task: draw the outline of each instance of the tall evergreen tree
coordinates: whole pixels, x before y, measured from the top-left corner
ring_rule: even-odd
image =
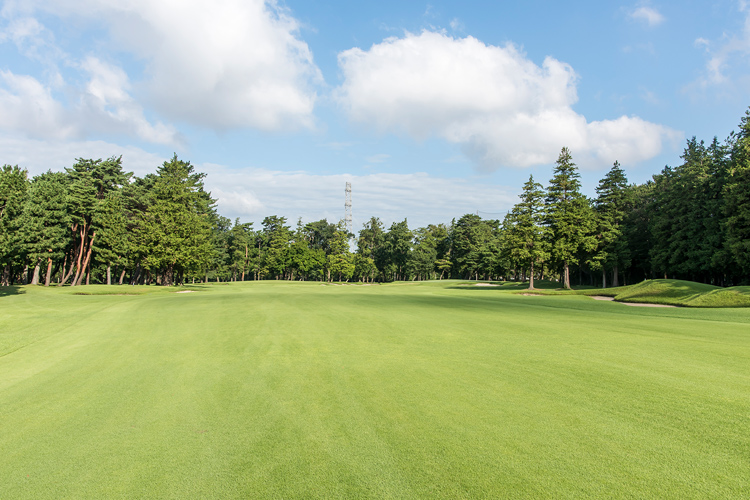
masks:
[[[725,226],[726,230],[726,247],[732,259],[740,269],[744,277],[743,281],[747,282],[750,271],[750,131],[750,108],[742,118],[739,128],[739,132],[731,136],[731,162],[727,175],[725,194],[724,214],[726,218]]]
[[[34,266],[34,272],[32,284],[38,284],[40,267],[44,264],[46,269],[45,286],[49,286],[52,278],[53,264],[63,260],[69,240],[69,217],[67,209],[67,192],[68,180],[65,173],[53,172],[47,172],[34,177],[30,185],[22,217],[22,228],[21,233],[27,253],[30,264]]]
[[[588,199],[580,191],[580,185],[578,169],[573,162],[570,152],[567,148],[563,147],[555,166],[554,175],[547,190],[546,203],[546,221],[549,232],[551,255],[562,268],[563,284],[565,288],[570,289],[570,265],[578,263],[580,251],[590,252],[596,247],[596,240],[593,235],[595,227],[595,218]]]
[[[393,223],[384,237],[383,243],[376,255],[379,255],[376,260],[384,263],[383,271],[388,279],[400,280],[405,278],[405,274],[409,260],[413,235],[408,226],[407,219],[402,221]]]
[[[277,216],[268,216],[263,221],[263,270],[264,274],[277,278],[283,277],[289,264],[289,254],[288,247],[292,234],[289,226],[286,226],[286,218]]]
[[[0,285],[7,286],[11,284],[13,262],[17,260],[23,252],[19,231],[21,227],[21,220],[28,187],[27,171],[16,166],[4,165],[0,170],[0,267],[2,268],[0,280]]]
[[[95,259],[106,266],[106,280],[108,285],[112,285],[111,270],[113,265],[124,266],[127,261],[128,247],[127,224],[121,190],[114,190],[109,192],[99,205],[92,224],[98,229],[98,237],[94,245]]]
[[[619,163],[615,161],[611,169],[599,183],[596,190],[598,196],[594,203],[598,226],[597,234],[598,246],[595,259],[601,267],[602,273],[602,284],[605,289],[607,285],[606,275],[607,269],[611,269],[613,278],[612,285],[616,287],[619,286],[619,270],[628,266],[630,262],[628,246],[623,233],[622,226],[626,214],[627,204],[627,178]]]
[[[96,239],[98,229],[92,225],[99,205],[110,191],[118,189],[127,183],[132,174],[123,171],[121,157],[113,157],[106,160],[99,159],[95,160],[79,158],[73,168],[66,168],[70,179],[70,184],[68,190],[68,211],[70,215],[74,244],[71,249],[70,258],[71,266],[60,284],[64,284],[75,269],[72,286],[80,285],[84,277],[88,275],[94,243]]]
[[[179,276],[186,271],[205,269],[210,264],[213,255],[212,228],[212,200],[203,189],[203,179],[205,174],[195,172],[192,164],[179,160],[176,155],[171,160],[166,161],[158,170],[153,189],[153,204],[141,215],[137,230],[138,245],[145,249],[142,265],[152,272],[160,272],[162,285],[172,285]]]
[[[524,184],[522,193],[518,197],[522,200],[515,205],[504,221],[505,231],[505,247],[511,260],[519,263],[529,270],[529,289],[534,289],[535,264],[540,263],[547,258],[547,250],[545,245],[544,210],[544,193],[542,185],[534,181],[533,176],[530,175],[529,180]]]

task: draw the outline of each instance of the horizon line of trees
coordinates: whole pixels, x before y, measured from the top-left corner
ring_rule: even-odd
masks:
[[[410,229],[406,219],[387,228],[373,216],[356,235],[347,232],[342,222],[316,221],[291,227],[283,216],[267,216],[258,231],[237,219],[233,222],[217,213],[216,202],[204,188],[204,174],[196,172],[191,164],[174,157],[141,179],[123,170],[121,157],[95,160],[81,158],[63,172],[46,172],[29,179],[27,170],[5,164],[0,170],[0,284],[80,285],[94,283],[171,285],[199,281],[238,281],[268,279],[339,281],[384,281],[440,279],[528,280],[531,289],[535,279],[557,280],[568,289],[572,282],[607,287],[658,277],[684,279],[724,286],[750,283],[750,108],[741,119],[739,130],[720,143],[716,137],[708,146],[694,137],[688,140],[679,167],[667,166],[644,185],[631,184],[617,161],[597,185],[595,199],[581,194],[580,175],[569,150],[563,147],[546,188],[529,176],[516,204],[500,222],[469,213],[450,223]],[[350,251],[350,240],[356,237],[356,251]]]

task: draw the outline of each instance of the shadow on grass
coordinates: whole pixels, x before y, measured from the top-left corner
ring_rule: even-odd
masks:
[[[22,287],[17,285],[12,285],[14,286],[0,287],[0,298],[5,296],[18,295],[25,294],[26,292]]]
[[[461,290],[514,291],[531,291],[529,292],[551,290],[549,291],[560,290],[560,284],[557,282],[535,280],[535,289],[529,290],[529,282],[470,282],[458,283],[452,286],[445,287],[448,289]]]

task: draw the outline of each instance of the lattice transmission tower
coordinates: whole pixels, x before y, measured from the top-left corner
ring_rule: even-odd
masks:
[[[352,232],[352,208],[351,187],[351,183],[346,181],[345,194],[345,223],[347,232],[351,234]]]

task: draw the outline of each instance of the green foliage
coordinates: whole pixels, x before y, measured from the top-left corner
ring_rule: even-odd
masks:
[[[286,225],[286,218],[277,216],[268,216],[263,221],[263,245],[262,264],[263,274],[270,278],[278,278],[283,276],[289,264],[289,243],[291,239],[291,233],[290,228]]]
[[[27,198],[22,215],[21,232],[29,264],[34,267],[46,264],[45,285],[49,286],[51,277],[51,266],[64,258],[66,248],[69,244],[69,228],[70,220],[68,212],[67,197],[68,179],[64,173],[47,172],[35,177],[30,184]]]
[[[556,163],[553,177],[547,190],[546,205],[546,221],[548,229],[550,251],[552,259],[563,267],[563,283],[565,288],[570,288],[569,271],[569,265],[579,262],[579,252],[589,252],[596,248],[597,241],[594,235],[596,219],[588,199],[580,193],[580,175],[567,148],[563,148]]]
[[[159,168],[152,192],[153,202],[140,217],[135,237],[141,258],[141,264],[145,269],[153,271],[162,270],[162,284],[170,285],[185,272],[206,269],[212,261],[214,252],[212,224],[213,201],[203,189],[203,174],[194,172],[192,164],[177,159],[176,154],[172,160],[166,162]]]
[[[606,271],[611,269],[613,276],[613,286],[619,286],[619,269],[626,268],[630,265],[630,253],[622,226],[627,212],[628,192],[627,177],[617,161],[596,188],[598,196],[594,203],[597,227],[595,231],[597,242],[597,249],[592,258],[593,268],[602,270],[603,280],[603,286],[606,287]]]
[[[739,266],[746,278],[750,273],[750,131],[750,108],[741,120],[739,133],[732,137],[731,148],[731,166],[727,173],[725,203],[724,208],[726,235],[726,247],[733,261]]]
[[[467,279],[479,277],[480,272],[486,280],[493,274],[500,246],[499,235],[499,222],[495,220],[483,220],[476,214],[466,214],[454,223],[452,230],[452,247],[451,254],[454,272]]]
[[[0,170],[0,264],[2,275],[0,281],[2,285],[9,286],[11,277],[10,266],[17,257],[24,252],[19,240],[19,232],[21,228],[21,217],[26,199],[28,185],[27,172],[17,166],[4,165]]]
[[[237,220],[233,224],[216,212],[215,201],[203,187],[204,175],[176,157],[141,179],[123,171],[121,157],[95,160],[81,158],[58,179],[40,179],[30,202],[23,202],[27,181],[23,170],[5,165],[0,173],[0,264],[3,285],[27,278],[29,266],[34,266],[35,283],[42,263],[59,284],[110,280],[111,268],[118,268],[121,282],[129,272],[131,284],[172,283],[198,279],[234,280],[257,279],[326,280],[334,278],[383,281],[445,278],[530,280],[559,280],[570,288],[571,272],[591,286],[626,283],[664,276],[725,286],[750,283],[750,110],[724,144],[715,138],[708,146],[695,138],[688,140],[679,167],[667,167],[645,184],[628,186],[625,173],[617,161],[599,183],[595,201],[581,195],[579,174],[567,147],[562,149],[546,192],[532,177],[524,185],[519,200],[501,224],[468,213],[447,227],[441,223],[411,230],[405,221],[393,223],[387,231],[379,218],[372,217],[358,234],[356,259],[346,250],[333,249],[342,239],[354,238],[326,219],[305,224],[300,220],[294,232],[280,216],[267,217],[260,232]]]
[[[329,271],[329,281],[334,277],[339,281],[347,281],[354,275],[355,269],[355,264],[352,255],[349,250],[349,236],[344,227],[340,225],[334,233],[333,236],[329,241],[329,245],[330,251],[326,258],[327,268]]]
[[[548,251],[545,238],[546,234],[546,229],[544,225],[544,194],[541,184],[535,182],[532,175],[524,185],[523,192],[519,196],[521,201],[515,205],[505,218],[503,222],[504,236],[504,248],[510,260],[524,268],[528,268],[530,279],[529,288],[534,289],[534,268],[536,264],[540,264],[548,258]]]

